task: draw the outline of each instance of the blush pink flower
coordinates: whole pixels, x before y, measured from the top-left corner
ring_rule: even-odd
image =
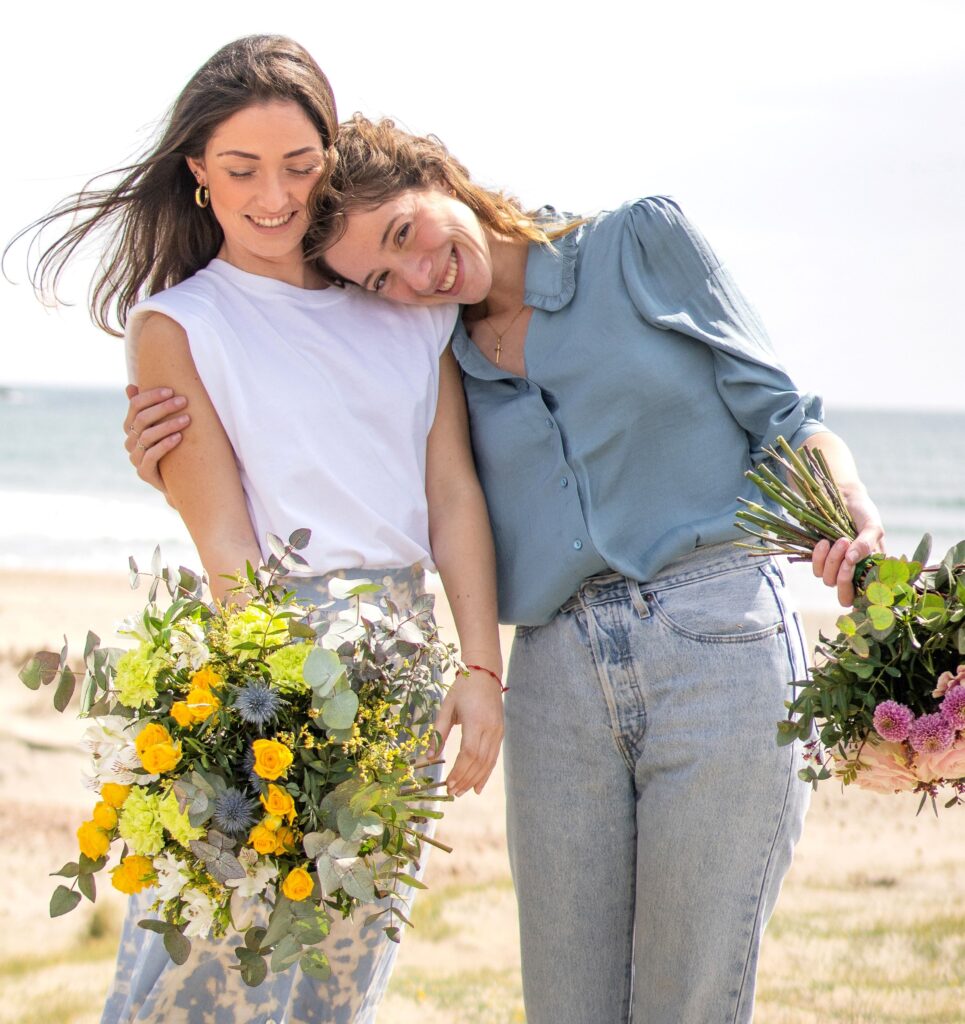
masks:
[[[940,708],[940,712],[948,724],[957,730],[965,730],[965,686],[958,684],[947,691]]]
[[[933,754],[942,752],[950,747],[955,737],[955,730],[945,719],[940,712],[919,717],[911,726],[908,737],[908,742],[913,749],[920,754],[925,753]]]
[[[876,707],[873,717],[873,722],[875,730],[885,741],[900,742],[908,737],[910,727],[915,719],[914,713],[906,706],[892,700],[882,702]]]
[[[917,776],[922,782],[931,783],[942,781],[950,782],[965,779],[965,737],[960,737],[955,743],[944,751],[932,754],[928,753],[919,754],[916,760],[915,772]]]
[[[909,763],[909,753],[905,744],[870,739],[860,747],[848,748],[848,762],[856,762],[859,766],[855,779],[855,784],[864,789],[886,794],[915,790],[918,780]]]
[[[955,673],[948,671],[942,673],[938,676],[936,689],[932,692],[932,696],[936,698],[942,698],[955,684],[965,685],[965,664],[960,664]]]

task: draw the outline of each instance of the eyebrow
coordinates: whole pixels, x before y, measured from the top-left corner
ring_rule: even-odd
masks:
[[[246,159],[257,160],[261,159],[259,155],[237,150],[228,150],[217,154],[218,157],[229,156],[234,156]],[[318,152],[317,147],[311,146],[307,146],[300,149],[283,154],[283,159],[289,159],[312,152]]]
[[[405,211],[400,211],[396,216],[391,219],[386,228],[381,239],[379,247],[380,251],[384,249],[395,224],[399,219],[405,215]],[[370,271],[363,280],[362,287],[368,289],[369,282],[376,271]]]

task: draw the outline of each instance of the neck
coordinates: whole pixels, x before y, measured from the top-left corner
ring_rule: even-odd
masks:
[[[280,281],[298,288],[317,290],[327,287],[327,283],[314,266],[303,259],[300,252],[292,253],[278,259],[268,259],[246,252],[240,252],[224,243],[217,257],[246,272]]]
[[[525,292],[525,273],[529,246],[527,242],[502,236],[489,236],[489,243],[493,269],[493,280],[491,288],[485,300],[486,311],[484,315],[497,318],[501,315],[515,313],[522,306]]]

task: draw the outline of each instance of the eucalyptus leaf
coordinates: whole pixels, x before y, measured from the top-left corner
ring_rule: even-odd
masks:
[[[266,933],[262,940],[263,946],[268,947],[274,946],[283,937],[288,933],[292,919],[292,904],[283,894],[279,894],[275,906],[272,910],[268,920],[268,925]]]
[[[164,935],[169,930],[176,927],[164,921],[153,919],[146,919],[137,922],[137,926],[145,930]]]
[[[868,616],[875,630],[881,632],[891,630],[895,624],[895,617],[891,608],[880,604],[871,604],[868,609]]]
[[[283,972],[295,964],[301,956],[303,951],[303,946],[293,935],[287,934],[275,946],[271,956],[271,970],[277,972]]]
[[[78,888],[84,897],[85,897],[91,902],[95,902],[96,898],[96,887],[95,878],[92,873],[78,874]]]
[[[338,656],[334,651],[315,646],[305,659],[302,671],[304,680],[311,686],[314,694],[319,697],[326,697],[333,691],[335,684],[345,673],[345,668]]]
[[[311,530],[306,528],[300,528],[293,531],[290,535],[289,540],[289,544],[297,550],[303,550],[309,543],[311,536]]]
[[[319,950],[312,949],[305,953],[300,962],[301,971],[308,977],[321,981],[327,981],[331,976],[331,969],[327,956]]]
[[[344,891],[362,902],[374,902],[375,898],[374,885],[374,874],[371,868],[359,859],[342,877],[341,884]]]
[[[323,706],[321,717],[327,728],[340,730],[349,728],[354,722],[359,706],[358,696],[351,688],[337,693],[327,700]]]
[[[165,948],[174,963],[180,966],[184,964],[190,956],[191,948],[191,942],[175,927],[171,927],[164,933],[163,942]]]
[[[912,561],[919,562],[923,565],[927,563],[931,553],[932,542],[932,535],[926,532],[918,544],[912,557]]]
[[[49,914],[51,918],[61,916],[73,910],[82,899],[81,893],[62,885],[58,885],[51,897],[49,908]]]

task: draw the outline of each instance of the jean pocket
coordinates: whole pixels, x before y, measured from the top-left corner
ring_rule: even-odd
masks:
[[[646,593],[646,598],[655,616],[673,631],[692,640],[709,643],[743,643],[756,641],[785,631],[781,605],[774,591],[774,585],[766,567],[751,564],[697,580]]]

